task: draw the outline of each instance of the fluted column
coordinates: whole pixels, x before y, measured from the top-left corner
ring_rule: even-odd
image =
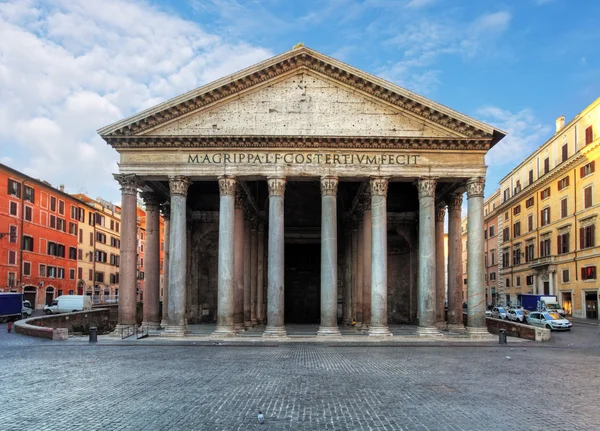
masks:
[[[344,287],[342,317],[342,324],[347,325],[351,324],[352,316],[351,308],[352,296],[352,239],[350,221],[350,216],[346,214],[344,226],[344,230],[346,233],[344,236]]]
[[[234,336],[236,333],[234,325],[234,297],[236,284],[235,283],[235,241],[234,237],[235,227],[235,205],[236,179],[232,177],[222,176],[218,180],[220,195],[219,230],[218,259],[218,298],[217,325],[215,330],[212,335],[221,337],[226,336]]]
[[[187,251],[187,225],[186,221],[187,215],[186,207],[187,193],[190,183],[189,178],[182,176],[169,177],[170,194],[171,192],[170,239],[169,248],[170,252],[169,269],[169,285],[168,323],[162,336],[182,336],[189,332],[187,326],[185,314],[186,310],[186,273]]]
[[[337,248],[337,199],[338,177],[327,176],[321,178],[321,195],[322,201],[321,216],[321,266],[320,270],[321,298],[321,307],[320,326],[316,336],[339,336],[340,332],[337,325],[337,275],[338,271]]]
[[[250,238],[250,247],[251,249],[250,258],[250,318],[252,327],[257,325],[257,316],[256,312],[257,306],[257,270],[258,258],[257,251],[258,253],[257,232],[257,220],[255,216],[251,221]]]
[[[238,190],[235,197],[235,213],[234,228],[235,232],[234,257],[234,274],[235,283],[234,306],[234,326],[236,330],[244,330],[244,245],[245,241],[244,234],[244,201],[243,196]]]
[[[127,326],[136,325],[136,286],[137,282],[136,278],[137,262],[137,189],[139,184],[137,176],[132,174],[114,174],[114,178],[118,181],[121,187],[122,199],[121,209],[120,264],[120,275],[118,309],[118,324],[114,333],[115,337],[119,335],[122,328]]]
[[[170,224],[170,203],[165,203],[160,207],[164,222],[163,247],[163,264],[162,268],[163,272],[163,293],[162,316],[160,327],[164,329],[168,323],[168,295],[169,265],[169,260]]]
[[[435,241],[435,197],[436,179],[424,178],[418,180],[419,212],[419,260],[418,264],[419,272],[419,286],[418,317],[419,325],[417,329],[417,334],[425,336],[440,334],[436,324],[436,264]]]
[[[151,329],[157,329],[159,326],[160,288],[160,224],[159,203],[157,198],[154,193],[144,192],[141,195],[145,202],[146,222],[146,241],[145,245],[144,286],[143,317],[142,325],[147,326]]]
[[[357,287],[358,279],[357,269],[359,260],[358,255],[358,227],[357,216],[353,214],[352,219],[352,229],[351,233],[352,243],[352,286],[351,319],[357,321],[357,301],[358,291]]]
[[[246,208],[244,224],[244,287],[243,306],[244,314],[244,327],[247,329],[252,326],[251,321],[251,267],[250,269],[251,261],[251,236],[249,208]]]
[[[484,225],[483,202],[485,178],[471,178],[467,183],[468,214],[467,257],[467,300],[468,306],[467,315],[467,332],[472,336],[489,336],[486,324],[485,311],[486,302],[485,297],[484,268]]]
[[[369,329],[369,336],[391,336],[388,326],[387,315],[387,202],[388,178],[379,177],[370,179],[371,201],[371,286],[371,323]]]
[[[260,325],[264,324],[265,319],[264,300],[264,223],[261,216],[261,219],[258,224],[257,235],[257,305],[256,307],[257,321]]]
[[[436,299],[435,303],[436,317],[436,326],[441,329],[445,328],[445,296],[446,298],[445,269],[444,234],[444,220],[446,211],[445,207],[436,208],[435,225],[435,238],[436,260]]]
[[[268,178],[269,200],[269,220],[268,243],[268,272],[267,276],[268,284],[267,325],[263,335],[265,337],[282,337],[286,336],[286,332],[284,324],[284,199],[286,179],[279,177]]]
[[[458,193],[449,195],[448,204],[448,304],[448,323],[447,327],[450,331],[457,332],[464,332],[463,316],[462,301],[463,303],[462,288],[462,258],[461,217],[463,197],[462,193]]]
[[[361,250],[364,256],[363,261],[363,280],[362,313],[361,332],[368,332],[371,321],[371,267],[372,245],[372,212],[367,200],[370,200],[370,196],[368,193],[364,196],[367,201],[363,215],[362,223],[363,225],[363,247]]]

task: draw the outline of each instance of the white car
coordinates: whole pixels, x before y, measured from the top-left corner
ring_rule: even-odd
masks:
[[[22,304],[22,317],[24,318],[31,317],[33,310],[33,308],[29,300],[24,300]]]
[[[503,307],[494,307],[492,310],[492,316],[493,318],[506,320],[507,318],[507,312],[505,308]]]
[[[509,309],[508,312],[508,320],[514,321],[518,323],[524,323],[525,321],[525,313],[520,309]]]
[[[58,314],[58,302],[57,300],[53,300],[51,303],[44,306],[44,312],[49,315],[52,314]]]
[[[531,312],[528,317],[528,323],[535,326],[543,327],[552,330],[570,330],[573,324],[568,320],[561,317],[558,313],[544,312]]]

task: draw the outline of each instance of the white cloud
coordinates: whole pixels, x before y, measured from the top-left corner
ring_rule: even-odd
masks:
[[[407,8],[411,8],[418,9],[426,7],[436,2],[438,0],[410,0],[406,5]]]
[[[0,76],[3,102],[0,106],[0,124],[11,126],[0,128],[1,160],[30,175],[57,184],[63,183],[69,191],[84,191],[114,200],[119,198],[118,188],[110,174],[117,171],[118,154],[96,135],[96,129],[215,79],[269,57],[269,51],[242,43],[229,42],[206,32],[196,24],[159,10],[145,1],[104,0],[100,2],[81,0],[24,0],[0,4],[0,39],[11,43],[0,43]]]

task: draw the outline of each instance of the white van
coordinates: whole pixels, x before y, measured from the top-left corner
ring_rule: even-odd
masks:
[[[92,298],[88,296],[82,295],[66,295],[57,297],[57,313],[66,313],[79,311],[92,310]]]

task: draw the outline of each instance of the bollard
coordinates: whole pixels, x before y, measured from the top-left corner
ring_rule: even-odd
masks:
[[[507,338],[506,334],[505,329],[499,329],[499,344],[507,344]]]
[[[97,341],[97,327],[90,327],[89,330],[89,343],[96,343]]]
[[[12,327],[12,321],[8,321],[7,329],[8,333],[11,333]]]

